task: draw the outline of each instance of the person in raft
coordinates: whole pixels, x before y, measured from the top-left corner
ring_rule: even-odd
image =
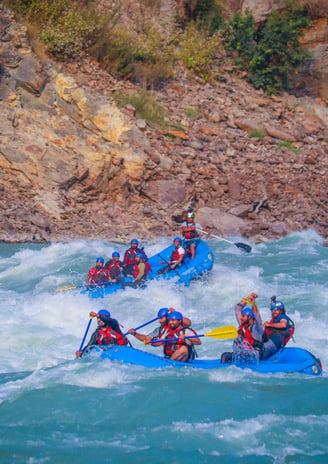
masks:
[[[272,316],[271,320],[264,323],[263,348],[263,354],[262,359],[266,359],[274,354],[286,345],[293,335],[295,330],[294,322],[286,315],[285,307],[284,303],[280,301],[276,301],[276,297],[272,297],[270,308]]]
[[[90,269],[86,278],[86,284],[89,286],[100,286],[108,283],[109,279],[109,274],[107,270],[104,266],[104,258],[99,256],[96,260],[96,266],[95,266],[91,268]]]
[[[145,286],[145,282],[148,277],[149,273],[152,269],[149,263],[144,260],[143,254],[139,253],[135,253],[135,264],[133,270],[133,275],[127,275],[127,277],[131,277],[133,279],[131,283],[126,285],[130,285],[136,288]]]
[[[133,328],[127,331],[140,341],[146,344],[150,344],[154,340],[160,338],[169,328],[169,320],[168,315],[176,310],[172,307],[168,308],[164,307],[158,311],[158,320],[160,325],[148,335],[137,333]],[[187,328],[191,326],[191,321],[189,318],[183,317],[182,323],[183,327]]]
[[[105,267],[108,271],[109,275],[109,282],[113,283],[117,283],[121,284],[121,287],[124,288],[125,286],[125,282],[123,272],[123,264],[120,260],[120,254],[117,250],[112,253],[112,259],[106,262]]]
[[[92,335],[89,341],[82,351],[76,351],[76,357],[81,357],[89,347],[96,345],[127,345],[128,343],[121,330],[119,324],[117,320],[112,318],[109,311],[105,309],[101,309],[98,313],[90,312],[90,318],[97,317],[97,321],[98,325],[96,329]]]
[[[285,314],[285,309],[282,302],[272,301],[271,306],[273,316],[270,322],[265,322],[263,327],[260,314],[255,301],[258,295],[254,293],[252,293],[241,300],[237,305],[235,309],[236,318],[239,324],[238,336],[233,345],[233,353],[222,353],[221,360],[223,363],[235,361],[250,362],[256,362],[267,359],[273,355],[288,342],[294,332],[294,324],[290,318]]]
[[[133,238],[130,243],[130,248],[125,251],[124,257],[123,261],[124,273],[127,276],[133,276],[134,268],[136,263],[135,258],[136,253],[141,253],[145,262],[149,259],[143,249],[138,247],[139,243],[137,239]]]
[[[179,237],[175,237],[173,241],[175,247],[171,255],[170,260],[171,261],[166,261],[167,265],[157,271],[158,276],[159,275],[166,274],[171,271],[174,270],[180,266],[185,256],[185,250],[182,246],[182,239]]]
[[[194,345],[200,345],[201,341],[198,337],[189,339],[185,338],[185,337],[198,335],[192,328],[183,327],[183,315],[177,311],[172,311],[168,316],[169,325],[162,335],[159,340],[174,339],[163,342],[151,343],[155,346],[159,346],[163,344],[164,357],[167,358],[183,362],[192,362],[197,355]]]
[[[198,232],[198,230],[202,230],[200,224],[194,222],[195,214],[192,210],[188,210],[186,216],[186,220],[182,224],[182,235],[184,239],[184,244],[186,248],[190,254],[191,259],[195,258],[195,253],[197,245],[200,239]]]

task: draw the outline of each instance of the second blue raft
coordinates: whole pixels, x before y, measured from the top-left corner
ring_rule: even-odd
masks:
[[[196,251],[194,259],[187,257],[184,259],[180,267],[165,274],[159,276],[158,271],[166,265],[166,262],[170,261],[171,256],[174,249],[174,244],[168,247],[148,259],[148,262],[152,269],[149,273],[147,280],[162,279],[169,280],[174,278],[177,285],[182,284],[189,286],[191,281],[199,277],[212,269],[214,262],[214,255],[205,241],[200,240],[197,245]],[[80,293],[88,294],[89,298],[102,298],[117,291],[122,289],[121,285],[117,284],[111,284],[107,286],[91,288],[83,288]],[[130,283],[132,279],[126,278],[126,284]]]

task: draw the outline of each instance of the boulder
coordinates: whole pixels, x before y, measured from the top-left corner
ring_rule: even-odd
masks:
[[[222,209],[218,208],[202,207],[197,212],[197,221],[205,228],[215,229],[218,233],[223,235],[237,233],[242,233],[247,226],[246,222],[232,214],[226,212]]]

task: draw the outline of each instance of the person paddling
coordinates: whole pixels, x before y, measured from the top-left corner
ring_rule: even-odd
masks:
[[[164,356],[167,358],[183,362],[191,362],[197,356],[194,345],[200,345],[201,341],[198,337],[194,338],[184,339],[188,336],[194,336],[198,334],[193,329],[189,328],[183,327],[183,317],[181,313],[177,311],[173,311],[168,316],[169,325],[168,326],[161,336],[160,339],[166,340],[165,342],[161,342],[153,343],[154,346],[158,346],[163,345]],[[176,339],[174,340],[167,340],[168,339]]]
[[[171,255],[170,259],[171,260],[167,262],[167,265],[157,271],[158,276],[159,275],[166,274],[171,271],[174,270],[180,266],[185,256],[185,250],[182,246],[182,239],[179,237],[175,237],[173,241],[175,247]]]
[[[255,303],[257,297],[256,293],[252,293],[241,300],[235,307],[235,316],[239,325],[238,332],[238,337],[234,340],[233,347],[233,354],[229,353],[224,353],[221,357],[221,362],[232,362],[232,358],[234,362],[251,363],[258,362],[261,356],[261,352],[263,344],[262,339],[264,331],[261,316]]]
[[[140,341],[144,342],[146,344],[150,344],[152,340],[160,338],[169,327],[169,318],[168,320],[169,313],[175,311],[173,307],[168,308],[164,307],[159,310],[157,315],[160,326],[154,330],[148,335],[141,334],[135,331],[132,327],[128,332]],[[189,318],[183,317],[182,324],[186,328],[191,326],[191,322]]]
[[[201,225],[194,222],[195,214],[192,210],[188,210],[186,216],[186,220],[182,224],[182,234],[184,239],[184,243],[189,253],[190,250],[191,259],[195,258],[195,253],[197,245],[200,239],[198,231],[202,229]]]
[[[96,345],[128,345],[126,338],[124,337],[117,320],[112,318],[109,311],[105,309],[101,309],[98,313],[90,312],[90,318],[97,317],[97,321],[98,325],[96,329],[92,335],[87,345],[83,349],[82,351],[76,351],[76,357],[81,357],[89,347]]]

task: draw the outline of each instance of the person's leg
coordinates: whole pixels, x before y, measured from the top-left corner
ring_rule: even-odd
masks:
[[[160,275],[166,274],[172,270],[170,266],[171,265],[167,265],[157,271],[157,274]]]
[[[191,258],[192,260],[195,256],[195,250],[196,246],[193,242],[190,246]]]
[[[184,362],[187,360],[188,356],[188,347],[185,345],[184,345],[174,352],[170,359]]]

